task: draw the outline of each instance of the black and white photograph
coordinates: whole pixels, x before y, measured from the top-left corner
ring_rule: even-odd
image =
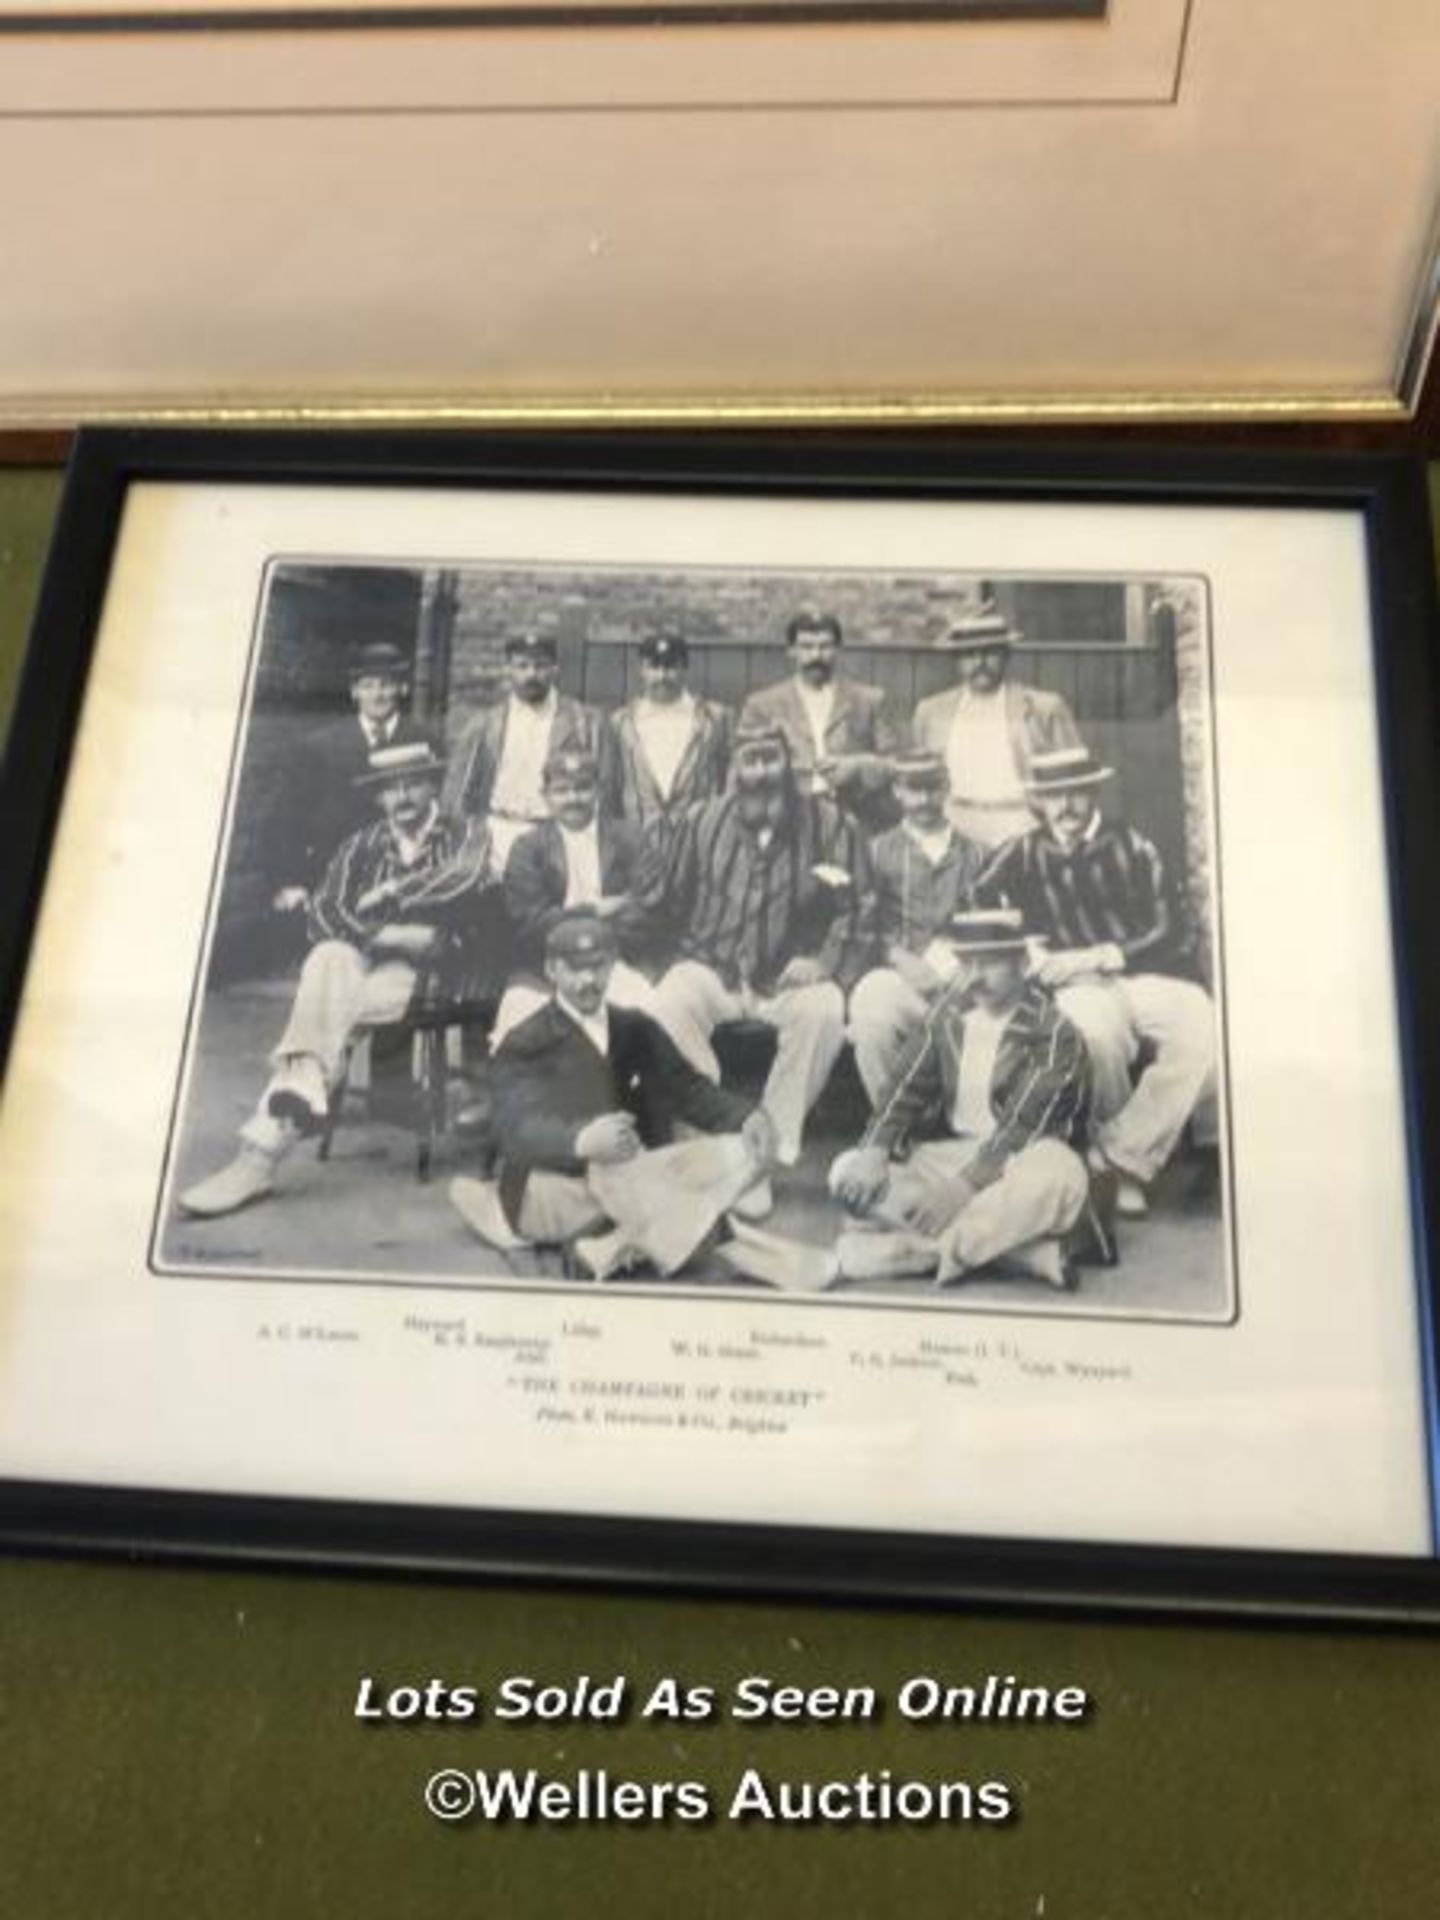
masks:
[[[1172,495],[1162,473],[1143,498],[947,490],[945,479],[843,464],[787,489],[764,470],[590,473],[541,462],[397,485],[384,447],[332,482],[224,443],[235,474],[138,481],[102,551],[61,538],[49,630],[84,588],[84,688],[70,742],[0,1106],[0,1242],[13,1266],[14,1350],[0,1452],[13,1477],[320,1502],[398,1504],[433,1543],[439,1512],[508,1514],[541,1560],[584,1556],[583,1526],[736,1523],[802,1537],[827,1529],[1055,1546],[1057,1578],[1070,1543],[1426,1555],[1432,1542],[1410,1080],[1417,1059],[1395,928],[1428,900],[1389,814],[1388,767],[1419,779],[1381,734],[1374,561],[1356,508]],[[33,807],[48,788],[38,744],[14,766]]]
[[[162,1272],[484,1286],[728,1289],[779,1300],[1228,1322],[1238,1313],[1225,1120],[1222,889],[1215,845],[1209,595],[1203,576],[361,561],[275,556],[258,582],[252,657],[153,1250]]]

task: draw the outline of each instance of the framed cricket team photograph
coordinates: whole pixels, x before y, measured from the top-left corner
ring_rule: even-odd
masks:
[[[92,431],[80,435],[1,777],[7,878],[0,900],[0,1534],[22,1544],[729,1585],[754,1590],[1435,1617],[1436,809],[1433,578],[1422,472],[1400,460],[891,437]]]

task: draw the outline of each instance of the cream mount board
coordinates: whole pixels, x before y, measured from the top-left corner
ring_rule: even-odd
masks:
[[[1402,416],[1417,390],[1434,324],[1435,214],[1440,176],[1440,10],[1429,0],[1318,10],[1304,0],[1112,0],[1104,19],[645,27],[206,28],[175,32],[0,32],[0,251],[14,263],[0,320],[0,420],[20,426],[96,418],[534,420]],[[37,9],[0,0],[0,27]]]

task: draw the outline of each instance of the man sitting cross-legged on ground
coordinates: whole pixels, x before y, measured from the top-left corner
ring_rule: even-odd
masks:
[[[800,1155],[803,1126],[844,1045],[844,991],[858,975],[870,950],[873,906],[865,848],[858,830],[829,800],[797,790],[784,735],[777,727],[741,727],[735,735],[730,786],[724,795],[691,810],[668,841],[647,862],[644,904],[673,941],[677,957],[659,984],[659,1014],[685,1055],[718,1081],[720,1071],[711,1036],[724,1023],[753,1019],[775,1030],[777,1045],[763,1100],[777,1127],[779,1164],[793,1166]]]
[[[195,1216],[221,1216],[271,1192],[279,1161],[303,1136],[321,1129],[356,1029],[401,1020],[410,1005],[420,965],[434,956],[443,929],[466,922],[494,879],[484,825],[449,821],[436,804],[442,763],[427,742],[379,748],[360,779],[378,798],[382,818],[350,836],[335,853],[307,908],[312,945],[303,966],[286,1028],[272,1055],[273,1070],[257,1109],[242,1131],[238,1154],[228,1165],[178,1196],[181,1208]]]
[[[1217,1049],[1214,1007],[1207,992],[1185,974],[1188,943],[1155,846],[1126,822],[1102,816],[1096,792],[1112,775],[1078,745],[1033,757],[1028,777],[1030,802],[1041,823],[1000,850],[975,885],[976,902],[1013,904],[1048,950],[1036,966],[1037,978],[1055,992],[1058,1004],[1084,1035],[1092,1062],[1095,1121],[1092,1161],[1116,1173],[1116,1210],[1133,1218],[1148,1211],[1147,1188],[1172,1154],[1197,1103],[1214,1088]],[[1143,1044],[1151,1057],[1131,1083]]]
[[[959,912],[947,934],[960,966],[952,982],[934,1003],[906,1062],[858,1146],[839,1155],[831,1167],[829,1186],[856,1219],[835,1244],[839,1277],[858,1280],[931,1275],[941,1286],[962,1280],[1001,1260],[1060,1289],[1075,1284],[1061,1241],[1087,1204],[1088,1177],[1081,1157],[1088,1096],[1088,1064],[1082,1036],[1028,976],[1024,927],[1018,912]]]
[[[613,930],[591,909],[563,913],[546,936],[546,969],[554,996],[510,1033],[494,1059],[494,1093],[501,1158],[498,1182],[458,1178],[450,1188],[451,1200],[476,1235],[502,1252],[533,1244],[570,1244],[581,1264],[600,1279],[639,1260],[668,1275],[684,1265],[724,1213],[763,1176],[774,1156],[775,1131],[765,1111],[707,1081],[686,1063],[662,1028],[642,1012],[606,1003],[606,990],[616,952]],[[681,1124],[710,1137],[672,1139]]]
[[[902,813],[901,822],[872,841],[870,855],[876,906],[876,939],[885,963],[866,973],[851,993],[848,1018],[858,1071],[873,1108],[884,1096],[928,1008],[954,971],[954,960],[942,934],[989,855],[952,825],[947,817],[948,777],[939,753],[915,751],[895,756],[892,787]]]

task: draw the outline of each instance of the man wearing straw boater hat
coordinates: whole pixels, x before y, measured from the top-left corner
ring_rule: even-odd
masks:
[[[763,1109],[707,1081],[684,1060],[662,1028],[644,1013],[608,1002],[606,989],[618,950],[613,925],[590,907],[564,912],[548,929],[544,954],[552,997],[510,1033],[494,1057],[494,1094],[501,1159],[498,1182],[458,1178],[450,1188],[452,1202],[477,1236],[501,1254],[532,1245],[567,1245],[583,1268],[600,1280],[639,1261],[666,1275],[679,1269],[741,1196],[763,1178],[774,1154],[774,1129]],[[696,1138],[673,1139],[680,1122],[700,1131]]]
[[[1077,742],[1079,736],[1069,706],[1060,694],[1024,683],[1011,675],[1012,650],[1018,635],[1002,615],[988,608],[951,619],[941,645],[954,659],[958,684],[918,703],[914,723],[915,745],[942,755],[950,782],[949,815],[956,828],[981,845],[993,849],[1033,825],[1025,788],[1032,756]]]
[[[1015,906],[1046,949],[1035,974],[1085,1036],[1093,1067],[1095,1126],[1092,1159],[1116,1174],[1116,1210],[1133,1217],[1148,1211],[1147,1189],[1170,1156],[1199,1100],[1214,1089],[1217,1051],[1214,1003],[1190,972],[1190,945],[1155,846],[1131,825],[1102,813],[1099,796],[1113,773],[1078,744],[1033,757],[1028,777],[1030,802],[1039,824],[1001,850],[975,884],[976,901]],[[1133,1079],[1143,1049],[1150,1057]]]
[[[1018,911],[964,909],[953,915],[945,934],[958,971],[933,1006],[908,1057],[857,1147],[842,1153],[831,1166],[829,1188],[847,1207],[853,1223],[838,1237],[835,1252],[841,1279],[929,1276],[942,1286],[959,1282],[999,1262],[1061,1290],[1075,1283],[1061,1243],[1088,1201],[1088,1175],[1076,1147],[1083,1148],[1089,1089],[1088,1061],[1080,1033],[1028,975],[1026,928]]]
[[[271,1193],[281,1158],[305,1135],[322,1130],[351,1040],[358,1028],[400,1020],[409,1007],[420,965],[435,958],[443,931],[464,925],[493,879],[483,825],[451,822],[438,810],[437,797],[443,764],[428,741],[378,748],[358,782],[379,806],[381,818],[343,841],[310,900],[307,915],[312,945],[303,965],[285,1031],[272,1052],[272,1073],[230,1163],[178,1196],[181,1209],[194,1216],[221,1216]]]

